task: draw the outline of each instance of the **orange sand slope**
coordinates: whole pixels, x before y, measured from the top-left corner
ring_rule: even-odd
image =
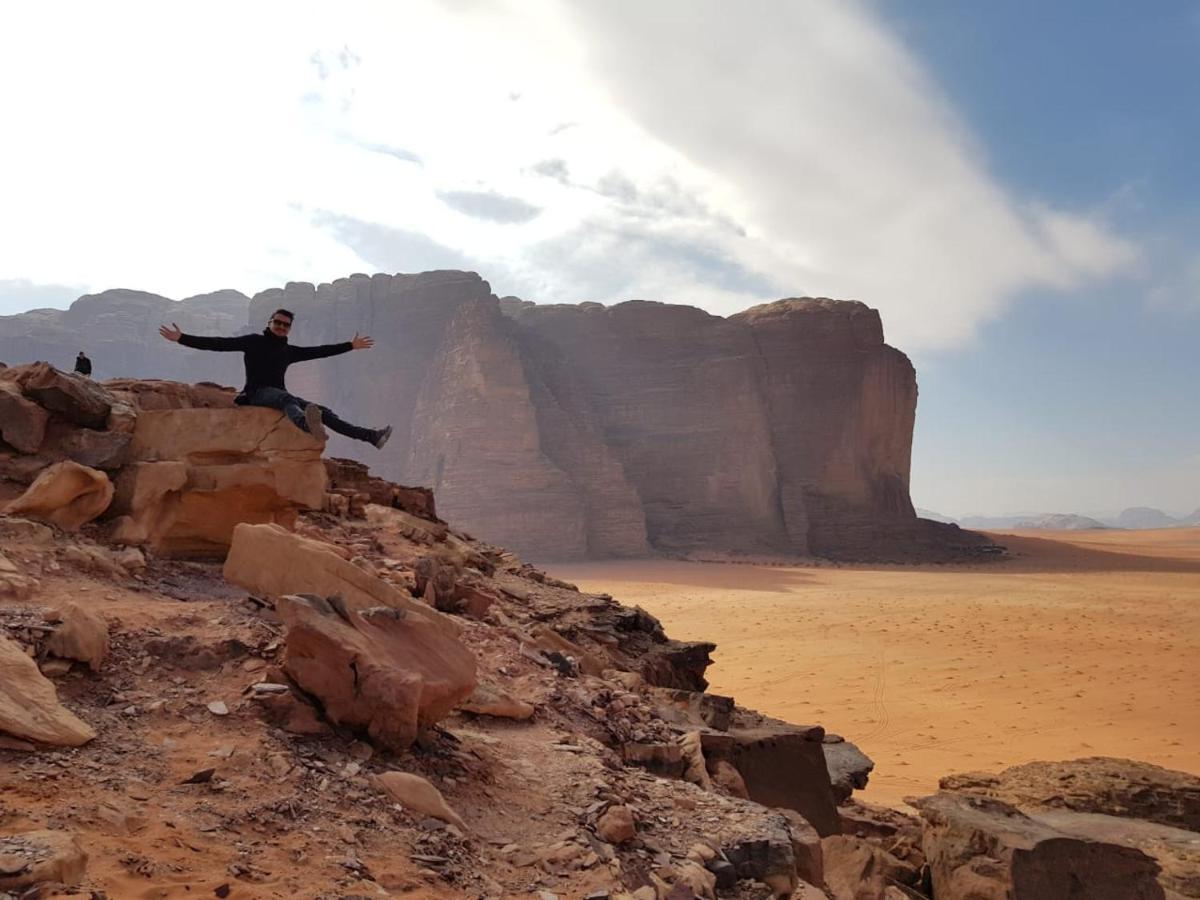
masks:
[[[1031,760],[1100,755],[1127,757],[1200,773],[1200,528],[1153,531],[1027,532],[994,535],[1013,552],[1012,560],[966,567],[777,567],[653,561],[558,566],[553,573],[591,591],[607,591],[626,604],[639,604],[662,619],[671,637],[717,641],[710,690],[795,723],[818,722],[854,741],[877,762],[865,798],[887,804],[936,789],[938,777],[957,771],[999,768]]]

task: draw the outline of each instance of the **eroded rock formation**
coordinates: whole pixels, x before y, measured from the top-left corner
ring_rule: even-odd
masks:
[[[100,345],[88,347],[100,373],[242,382],[237,357],[169,346],[153,332],[159,321],[177,321],[185,330],[226,335],[256,328],[280,305],[297,312],[295,342],[337,342],[359,330],[378,338],[376,351],[299,365],[289,373],[289,387],[299,395],[331,405],[351,420],[397,428],[383,452],[348,443],[335,449],[367,461],[386,477],[435,489],[444,514],[481,537],[539,558],[630,557],[652,553],[732,553],[898,559],[945,557],[981,541],[965,531],[916,519],[907,490],[917,390],[914,370],[903,353],[885,344],[879,314],[860,303],[817,299],[781,299],[724,319],[687,306],[637,301],[618,304],[539,305],[493,295],[488,283],[473,273],[447,271],[410,275],[358,275],[317,286],[297,282],[246,299],[232,291],[178,302],[127,290],[83,297],[66,312],[39,311],[0,320],[0,357],[14,363],[40,357],[69,360],[82,333]],[[34,441],[39,416],[8,395],[0,400],[20,418],[8,443]]]
[[[328,479],[322,444],[298,429],[276,410],[234,407],[232,391],[215,386],[117,380],[102,385],[43,363],[0,369],[0,412],[10,412],[0,449],[0,511],[40,520],[74,531],[103,516],[110,520],[109,536],[119,543],[148,546],[166,555],[224,557],[239,523],[273,523],[291,527],[299,510],[326,506]]]

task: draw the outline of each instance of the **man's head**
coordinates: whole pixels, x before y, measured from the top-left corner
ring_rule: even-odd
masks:
[[[273,312],[269,320],[268,325],[269,330],[275,335],[281,337],[286,337],[290,332],[294,318],[294,314],[290,311],[282,308]]]
[[[81,350],[78,354],[78,357],[83,357],[85,356],[85,352]]]

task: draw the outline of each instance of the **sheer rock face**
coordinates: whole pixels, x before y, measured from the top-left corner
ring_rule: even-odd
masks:
[[[917,397],[915,370],[904,354],[884,344],[880,314],[860,303],[802,299],[781,301],[756,307],[730,318],[748,328],[758,349],[772,442],[778,466],[778,497],[787,528],[794,541],[806,534],[809,551],[819,555],[857,555],[886,534],[893,521],[913,522],[915,516],[908,492],[911,445]]]
[[[376,349],[294,366],[287,381],[294,394],[332,406],[345,418],[371,427],[392,423],[396,432],[383,452],[351,441],[331,449],[366,461],[387,478],[433,487],[443,513],[482,537],[543,559],[638,556],[653,552],[745,553],[893,559],[946,555],[947,544],[971,545],[974,535],[916,519],[908,494],[909,460],[917,391],[914,370],[904,354],[884,344],[879,314],[860,303],[805,299],[767,303],[726,319],[689,307],[639,301],[618,304],[540,305],[494,296],[487,282],[474,273],[443,271],[411,275],[356,275],[318,286],[294,282],[248,300],[232,291],[175,302],[129,290],[83,297],[67,312],[38,311],[0,321],[0,358],[73,357],[83,333],[99,373],[242,382],[238,357],[171,346],[154,333],[160,321],[177,321],[186,331],[227,335],[257,329],[278,306],[297,313],[292,340],[303,345],[346,340],[357,331],[376,337]],[[104,360],[127,360],[118,371]]]
[[[45,360],[62,370],[71,371],[76,353],[83,349],[93,361],[95,380],[124,376],[144,378],[162,377],[191,382],[208,380],[241,385],[242,369],[240,358],[233,354],[210,354],[207,360],[196,354],[179,355],[179,349],[157,335],[159,324],[176,322],[184,331],[211,334],[247,333],[247,296],[228,290],[196,296],[178,302],[144,291],[116,289],[81,297],[67,310],[34,310],[20,315],[0,317],[0,359],[10,364]]]

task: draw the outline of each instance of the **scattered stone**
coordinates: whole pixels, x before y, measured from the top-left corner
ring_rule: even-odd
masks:
[[[459,705],[460,710],[474,714],[525,721],[532,717],[536,708],[531,704],[512,697],[506,693],[488,685],[479,684],[468,699]]]
[[[43,883],[78,884],[85,874],[88,857],[73,836],[65,832],[50,830],[38,830],[0,837],[0,891],[14,891]]]
[[[113,554],[113,561],[131,575],[146,571],[147,563],[144,552],[136,547],[125,547],[120,549]]]
[[[203,784],[211,782],[216,771],[216,768],[207,768],[194,773],[186,779],[180,782],[180,784]]]
[[[637,829],[632,811],[626,805],[611,806],[597,821],[596,827],[598,835],[606,841],[613,844],[621,844],[631,840],[637,835]]]
[[[66,659],[48,658],[39,663],[39,671],[48,678],[56,678],[61,677],[67,674],[71,671],[72,665],[71,661]]]
[[[47,620],[59,622],[46,644],[47,651],[57,657],[84,662],[94,671],[98,671],[109,651],[109,638],[107,622],[96,613],[72,602],[66,602],[47,615],[54,618]]]
[[[397,802],[406,807],[449,823],[465,831],[467,830],[466,824],[461,818],[446,802],[438,789],[425,779],[412,773],[394,772],[385,772],[375,777],[376,784]]]
[[[278,694],[287,693],[290,689],[287,684],[283,684],[268,682],[259,682],[251,685],[252,691],[256,694]]]
[[[225,716],[229,714],[229,710],[227,706],[223,701],[218,700],[210,702],[206,705],[208,710],[213,714],[219,716]]]

